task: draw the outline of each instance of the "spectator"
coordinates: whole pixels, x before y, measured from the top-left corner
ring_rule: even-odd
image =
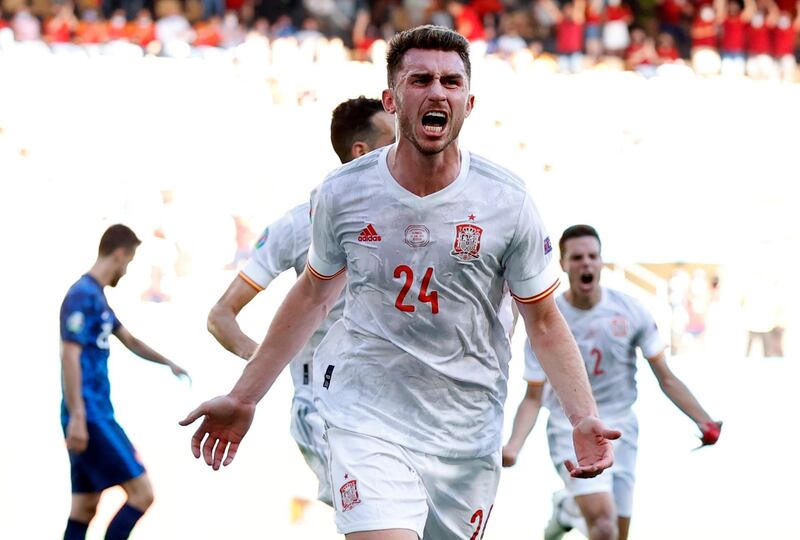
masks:
[[[651,77],[655,75],[658,58],[653,39],[647,35],[643,29],[639,27],[634,27],[630,34],[631,38],[630,43],[625,53],[625,61],[627,69],[638,73],[646,77]]]
[[[109,40],[114,41],[127,41],[129,38],[130,31],[124,10],[118,9],[114,11],[111,17],[107,22],[106,26],[106,34]]]
[[[189,45],[194,39],[194,33],[192,28],[185,16],[183,15],[180,4],[175,0],[163,0],[161,4],[163,11],[163,16],[155,23],[155,35],[162,48],[162,54],[169,57],[187,57],[190,52]]]
[[[28,6],[23,4],[18,10],[12,18],[10,25],[14,33],[15,39],[20,42],[33,41],[41,40],[41,25],[38,19],[32,15]]]
[[[656,46],[657,62],[659,65],[677,63],[680,61],[680,53],[676,45],[674,37],[670,34],[662,31],[657,37]]]
[[[520,10],[516,10],[509,13],[505,13],[501,16],[500,25],[500,34],[495,41],[495,52],[502,56],[507,58],[522,50],[528,48],[525,39],[521,36],[527,21],[527,14]]]
[[[777,10],[774,4],[769,0],[758,0],[755,10],[749,22],[746,33],[747,57],[746,71],[749,76],[756,79],[772,79],[777,77],[777,69],[772,56],[771,33],[777,20]]]
[[[549,0],[545,5],[551,13],[550,15],[555,22],[556,38],[556,51],[558,55],[560,71],[564,73],[579,73],[583,67],[583,45],[585,14],[586,7],[585,0],[575,0],[574,5],[571,0],[567,0],[561,9],[553,2]]]
[[[45,22],[44,29],[44,41],[50,45],[59,44],[70,43],[78,24],[78,21],[74,13],[74,7],[70,1],[63,4],[56,4],[52,6],[54,15]]]
[[[773,55],[776,60],[781,79],[788,82],[794,82],[796,73],[796,61],[795,54],[797,38],[797,33],[800,28],[800,1],[796,8],[797,15],[793,18],[791,12],[782,10],[779,14],[776,25],[773,30]]]
[[[202,0],[203,14],[203,19],[209,20],[214,17],[217,17],[217,25],[219,25],[220,18],[225,14],[226,8],[225,0]]]
[[[589,0],[586,6],[585,13],[585,49],[593,65],[598,62],[603,52],[602,35],[604,0]]]
[[[722,62],[720,71],[724,75],[736,75],[743,76],[745,72],[745,57],[746,31],[755,10],[754,0],[744,0],[744,10],[739,0],[727,0],[727,2],[720,2],[718,9],[717,17],[722,26],[721,41]]]
[[[75,43],[86,45],[96,45],[104,43],[109,40],[105,23],[99,19],[97,10],[92,9],[83,10],[82,18],[78,24],[75,36]]]
[[[693,11],[691,3],[687,0],[656,0],[659,23],[659,32],[669,33],[673,38],[682,56],[688,56],[690,43],[689,35],[684,26],[684,19],[690,17]]]
[[[505,6],[501,0],[472,0],[471,5],[477,14],[486,32],[486,36],[487,40],[493,40],[499,36],[500,26],[501,17],[505,10]]]
[[[471,42],[486,40],[486,33],[482,21],[475,10],[463,0],[447,0],[447,11],[453,19],[453,28]]]
[[[603,41],[603,46],[607,54],[621,58],[624,57],[630,43],[629,25],[633,22],[633,15],[631,10],[624,0],[609,0],[604,12]]]
[[[228,49],[233,48],[244,43],[246,35],[245,31],[239,21],[239,17],[235,11],[228,11],[224,16],[221,27],[222,47]]]
[[[721,60],[717,50],[717,18],[713,7],[709,4],[704,4],[699,9],[692,23],[691,30],[692,45],[691,54],[691,62],[696,73],[700,75],[715,75],[720,72]]]
[[[143,9],[138,12],[136,19],[128,26],[128,37],[131,42],[147,50],[149,46],[156,41],[155,24],[152,19],[151,12],[147,9]]]
[[[212,16],[207,20],[197,22],[194,26],[194,30],[195,38],[193,44],[196,47],[218,47],[222,44],[221,19],[217,16]]]

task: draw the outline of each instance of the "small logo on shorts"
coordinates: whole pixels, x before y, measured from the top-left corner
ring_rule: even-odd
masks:
[[[353,507],[361,502],[359,497],[356,480],[352,479],[341,486],[340,491],[342,506],[342,512],[347,511],[352,509]],[[344,478],[348,478],[346,474]]]
[[[407,245],[414,248],[427,246],[430,242],[430,230],[424,225],[409,225],[405,230],[405,238],[404,240]]]

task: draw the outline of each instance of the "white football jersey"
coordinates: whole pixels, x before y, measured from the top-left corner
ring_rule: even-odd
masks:
[[[584,360],[592,389],[601,417],[609,417],[627,411],[637,399],[636,374],[636,347],[640,348],[644,356],[649,358],[663,351],[665,347],[652,316],[636,299],[619,291],[603,287],[601,301],[590,310],[578,309],[569,303],[563,294],[557,297],[556,302],[574,336]],[[526,341],[524,379],[531,382],[546,382],[546,376],[528,341]],[[543,403],[555,417],[564,416],[564,412],[551,386],[547,385],[544,392]]]
[[[330,330],[315,354],[314,398],[321,415],[334,426],[377,437],[426,453],[452,457],[485,456],[499,449],[510,353],[509,340],[499,314],[507,286],[518,301],[534,302],[552,293],[558,285],[559,270],[553,265],[550,241],[522,180],[481,157],[462,151],[460,175],[444,189],[422,198],[402,188],[391,175],[386,162],[391,145],[375,151],[334,171],[319,188],[314,209],[312,242],[307,269],[319,278],[328,279],[346,270],[347,288],[344,315]]]
[[[278,220],[267,227],[258,241],[250,259],[240,273],[240,277],[259,291],[264,290],[278,275],[292,268],[298,276],[304,271],[311,238],[310,202],[295,207]],[[312,384],[313,373],[312,360],[314,351],[334,322],[341,317],[344,303],[344,294],[332,308],[324,322],[290,364],[290,369],[296,396],[312,402]]]

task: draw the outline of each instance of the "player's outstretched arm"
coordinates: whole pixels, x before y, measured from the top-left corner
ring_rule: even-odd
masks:
[[[224,348],[245,360],[249,360],[259,345],[242,331],[236,319],[239,313],[256,295],[259,291],[239,276],[236,276],[222,296],[212,308],[209,313],[207,320],[207,329]]]
[[[132,335],[124,326],[120,325],[113,333],[127,349],[143,359],[169,367],[173,374],[177,377],[185,376],[189,377],[188,372],[184,369],[162,355],[145,343]]]
[[[202,423],[191,439],[193,454],[198,458],[202,455],[206,463],[216,470],[222,465],[228,465],[234,458],[240,443],[250,426],[257,402],[265,395],[283,369],[300,350],[323,321],[338,298],[345,283],[345,277],[343,273],[330,280],[319,279],[306,271],[298,279],[275,314],[266,336],[245,368],[237,383],[229,394],[204,402],[179,423],[184,427],[203,417]]]
[[[544,383],[528,382],[526,392],[518,408],[513,421],[512,432],[508,442],[502,449],[502,466],[509,467],[515,465],[518,455],[522,448],[529,434],[535,425],[541,407]]]
[[[594,477],[613,464],[613,451],[609,441],[620,437],[620,432],[607,429],[599,419],[596,405],[591,390],[583,361],[573,337],[555,302],[554,297],[550,295],[534,303],[517,303],[525,322],[526,329],[531,345],[559,399],[566,414],[573,426],[573,438],[578,465],[567,462],[566,466],[573,477]]]
[[[66,406],[69,413],[69,419],[66,436],[66,446],[69,451],[79,453],[86,449],[89,439],[86,421],[85,405],[82,395],[82,374],[80,360],[82,349],[81,345],[70,341],[62,341],[62,373]]]
[[[701,433],[702,446],[715,444],[719,438],[722,422],[714,421],[711,417],[703,408],[689,389],[670,369],[666,361],[665,354],[661,352],[656,355],[647,358],[663,392],[679,409],[696,423]]]

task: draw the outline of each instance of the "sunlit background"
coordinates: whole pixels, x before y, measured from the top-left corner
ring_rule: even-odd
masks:
[[[118,221],[129,225],[145,240],[121,285],[106,294],[125,327],[191,372],[193,386],[173,378],[167,370],[132,357],[117,341],[112,346],[110,369],[115,410],[151,475],[157,500],[131,535],[136,538],[336,539],[331,510],[313,501],[316,484],[288,433],[291,380],[285,373],[262,403],[253,426],[232,467],[215,473],[190,457],[190,431],[176,422],[202,400],[229,391],[244,364],[223,350],[205,330],[205,315],[236,273],[237,236],[244,247],[251,245],[263,227],[306,199],[310,190],[338,163],[329,141],[330,112],[339,101],[362,94],[377,97],[385,84],[382,64],[350,62],[337,47],[316,51],[317,61],[290,43],[277,42],[266,64],[259,44],[217,57],[174,59],[94,55],[52,55],[33,46],[0,52],[0,283],[4,367],[0,381],[3,447],[0,463],[0,538],[59,539],[69,512],[69,465],[59,422],[60,380],[58,309],[67,288],[92,264],[102,230]],[[604,281],[640,297],[653,311],[673,352],[670,363],[713,416],[726,422],[719,445],[696,452],[696,428],[661,393],[645,362],[640,362],[640,448],[631,539],[800,539],[796,510],[797,389],[800,355],[796,253],[800,235],[793,185],[798,179],[796,126],[800,125],[800,87],[794,84],[725,77],[700,78],[683,69],[647,79],[633,73],[595,71],[572,76],[557,75],[525,60],[516,63],[475,55],[473,88],[477,107],[462,131],[463,146],[505,165],[525,178],[554,238],[568,225],[585,221],[600,230],[607,266]],[[542,417],[515,468],[505,471],[485,539],[538,539],[550,513],[550,494],[561,485],[548,458]],[[242,328],[258,340],[295,277],[286,273],[241,313]],[[522,327],[515,336],[506,428],[522,395]],[[749,331],[767,332],[783,327],[783,357],[766,358],[760,341],[746,355]],[[122,500],[121,491],[109,491],[88,537],[96,540]]]

